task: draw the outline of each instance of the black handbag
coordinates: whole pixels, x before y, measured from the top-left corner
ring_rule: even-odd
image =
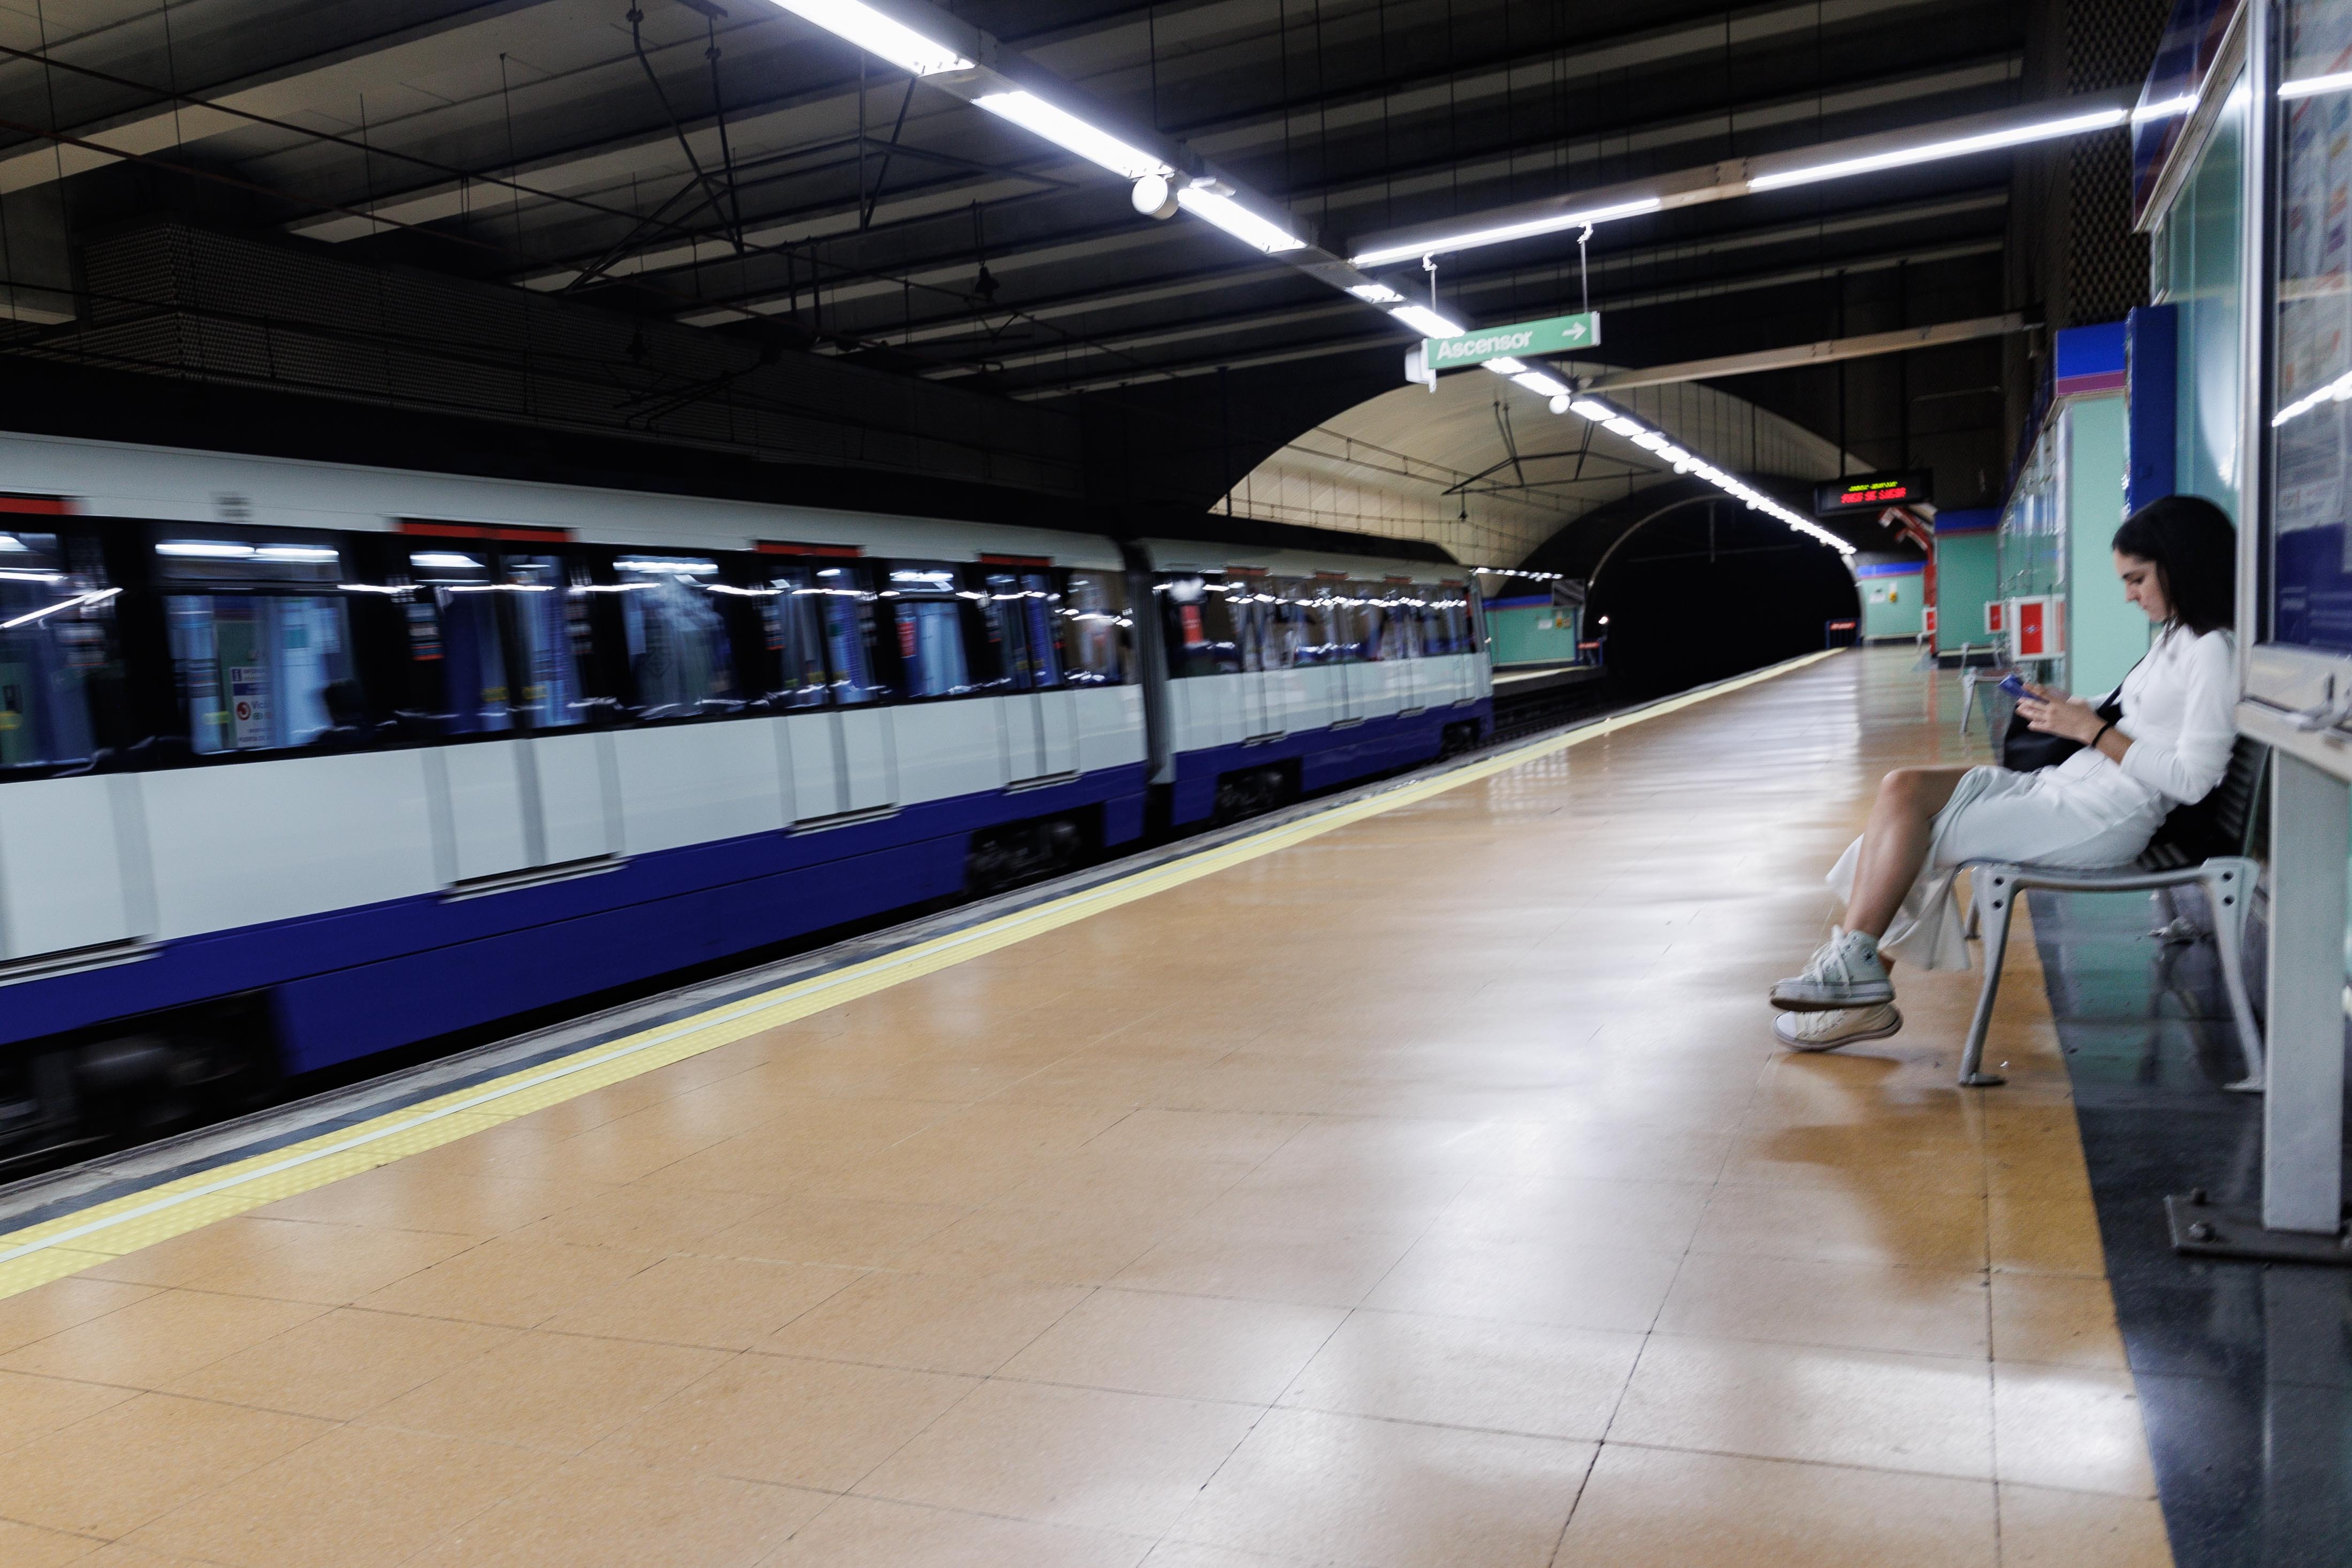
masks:
[[[2012,771],[2032,772],[2056,766],[2082,748],[2083,743],[2061,736],[2032,730],[2021,713],[2014,711],[2000,748],[2000,765]],[[2104,722],[2117,723],[2122,716],[2119,687],[2095,710]]]

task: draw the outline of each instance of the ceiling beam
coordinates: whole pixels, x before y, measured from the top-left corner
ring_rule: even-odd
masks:
[[[1753,352],[1576,378],[1580,391],[1605,392],[1713,379],[1870,357],[2031,330],[2041,324],[2017,311],[2006,314],[1819,341]]]

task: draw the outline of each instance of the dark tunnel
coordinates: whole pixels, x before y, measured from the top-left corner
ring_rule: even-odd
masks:
[[[1613,686],[1629,697],[1655,695],[1724,678],[1823,647],[1828,622],[1855,619],[1860,610],[1853,580],[1837,552],[1735,502],[1693,499],[1640,525],[1603,557],[1590,582],[1586,635],[1601,635]]]

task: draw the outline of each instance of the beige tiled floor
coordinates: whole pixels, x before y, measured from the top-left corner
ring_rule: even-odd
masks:
[[[850,1005],[0,1301],[0,1563],[341,1568],[382,1564],[1158,1567],[1547,1568],[2134,1565],[2168,1562],[2075,1134],[2029,942],[2016,945],[1993,1047],[2010,1087],[1969,1096],[1950,1085],[1972,977],[1903,976],[1904,1036],[1832,1057],[1778,1052],[1760,993],[1811,947],[1828,913],[1819,881],[1889,765],[1957,758],[1955,699],[1895,653],[1842,658],[1405,808]]]

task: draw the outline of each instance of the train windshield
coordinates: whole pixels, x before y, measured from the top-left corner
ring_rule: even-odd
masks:
[[[738,711],[742,706],[727,627],[712,590],[719,581],[719,563],[707,557],[624,555],[614,562],[627,661],[632,707],[640,718],[678,717]]]
[[[113,667],[112,616],[115,595],[97,571],[94,559],[81,563],[89,570],[74,570],[63,541],[54,534],[0,532],[0,768],[50,767],[89,761],[96,749],[89,685]]]
[[[262,541],[208,538],[165,539],[155,546],[157,576],[163,588],[166,630],[193,750],[205,755],[303,747],[333,747],[365,744],[373,730],[353,657],[348,595],[336,588],[343,579],[339,548],[327,542]]]

